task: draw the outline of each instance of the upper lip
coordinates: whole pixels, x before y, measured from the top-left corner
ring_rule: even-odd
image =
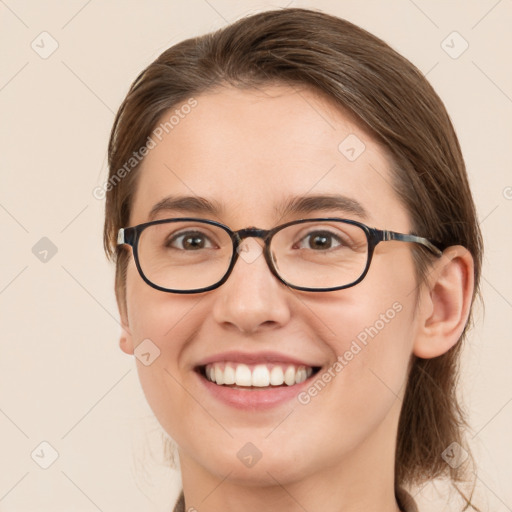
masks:
[[[196,364],[197,367],[201,367],[211,363],[225,361],[249,364],[266,363],[284,363],[293,364],[298,366],[315,367],[321,366],[321,365],[303,361],[297,358],[276,352],[271,351],[253,352],[254,353],[235,351],[227,351],[210,356],[200,361]]]

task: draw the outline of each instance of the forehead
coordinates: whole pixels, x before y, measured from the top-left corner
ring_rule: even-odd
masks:
[[[284,205],[299,197],[339,195],[359,203],[367,214],[368,223],[385,227],[382,222],[406,224],[407,217],[391,185],[392,179],[386,154],[377,142],[348,115],[328,100],[305,88],[298,89],[287,86],[268,86],[260,89],[241,89],[225,87],[200,95],[166,112],[152,134],[154,146],[143,159],[132,209],[131,224],[146,222],[155,206],[169,196],[176,197],[186,196],[205,199],[216,205],[217,218],[233,227],[252,225],[267,227],[275,225],[276,217],[283,212]]]

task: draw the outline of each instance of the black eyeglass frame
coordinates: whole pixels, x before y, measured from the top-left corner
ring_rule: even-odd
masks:
[[[242,241],[247,238],[261,238],[265,244],[263,251],[264,257],[271,272],[280,282],[293,289],[312,292],[325,292],[341,290],[354,286],[363,280],[367,274],[372,260],[375,247],[381,242],[393,240],[397,241],[417,243],[425,247],[435,256],[440,257],[443,252],[441,244],[429,239],[411,234],[406,234],[373,228],[355,220],[339,218],[314,218],[300,219],[283,224],[268,230],[251,227],[233,231],[228,226],[213,220],[186,217],[157,220],[140,224],[132,227],[122,228],[118,230],[117,245],[127,244],[132,247],[136,266],[141,277],[147,284],[155,289],[169,293],[186,294],[201,293],[213,290],[219,287],[227,281],[239,257],[238,249]],[[357,226],[365,232],[368,244],[367,262],[364,270],[358,279],[348,284],[336,287],[324,288],[313,288],[296,286],[288,282],[281,277],[274,266],[270,252],[270,244],[274,235],[280,231],[292,225],[314,222],[333,222],[333,221]],[[190,221],[221,227],[229,235],[233,245],[233,250],[230,264],[224,276],[216,283],[207,287],[188,290],[175,290],[162,287],[151,282],[145,275],[141,267],[138,255],[138,244],[142,232],[148,227],[159,224]]]

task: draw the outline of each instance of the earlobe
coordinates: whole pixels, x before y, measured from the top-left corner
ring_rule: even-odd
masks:
[[[116,286],[116,298],[121,324],[121,332],[119,340],[119,345],[122,351],[129,355],[134,355],[134,348],[133,340],[128,320],[128,315],[126,297],[126,291],[124,281],[123,281],[121,286]]]
[[[129,355],[134,355],[134,348],[133,341],[130,329],[128,323],[127,319],[122,314],[121,321],[121,325],[122,329],[119,342],[120,347],[122,351]]]
[[[467,249],[461,246],[451,246],[445,250],[442,257],[435,264],[421,297],[421,304],[419,308],[419,325],[413,351],[416,356],[422,358],[433,358],[445,353],[458,342],[467,322],[472,301],[474,282],[474,266],[472,256]]]

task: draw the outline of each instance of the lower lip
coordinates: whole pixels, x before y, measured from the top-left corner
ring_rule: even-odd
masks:
[[[314,374],[301,383],[290,386],[284,386],[272,388],[263,388],[238,389],[216,384],[208,380],[200,374],[197,374],[199,378],[208,391],[216,398],[227,405],[240,409],[250,410],[259,409],[266,409],[274,407],[293,399],[305,388],[310,385],[310,380],[317,374]]]

